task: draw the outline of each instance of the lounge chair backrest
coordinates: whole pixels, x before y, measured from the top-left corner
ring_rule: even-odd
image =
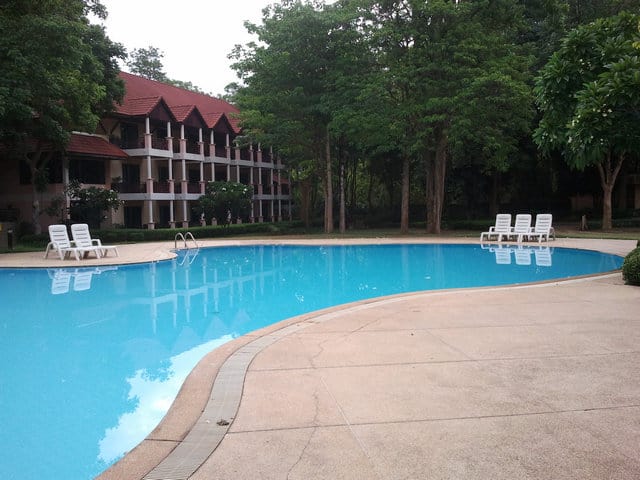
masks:
[[[60,224],[54,224],[48,226],[50,241],[54,244],[56,248],[63,248],[63,249],[71,247],[71,243],[68,236],[67,229],[66,225]]]
[[[72,236],[75,243],[78,248],[83,248],[92,247],[92,240],[90,235],[89,228],[87,224],[73,224],[71,227]]]
[[[531,226],[531,220],[532,218],[530,214],[517,214],[516,217],[513,232],[517,234],[524,233],[529,233]]]
[[[494,232],[499,233],[509,233],[511,230],[511,214],[496,214],[496,220],[494,228]]]
[[[536,216],[535,225],[533,231],[536,233],[549,234],[552,226],[552,214],[538,214]]]

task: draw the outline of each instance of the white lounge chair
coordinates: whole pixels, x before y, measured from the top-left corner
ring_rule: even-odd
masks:
[[[533,241],[536,237],[539,243],[541,243],[543,239],[548,242],[549,241],[549,237],[554,235],[552,224],[552,214],[537,214],[536,217],[535,224],[528,236]]]
[[[516,217],[514,226],[510,233],[509,237],[515,237],[518,243],[522,242],[524,237],[527,237],[531,231],[531,221],[532,219],[530,214],[517,214]]]
[[[99,239],[92,238],[88,226],[85,222],[81,224],[74,224],[71,226],[71,230],[74,241],[78,247],[83,248],[91,249],[91,251],[96,251],[98,257],[102,256],[106,256],[108,251],[113,251],[117,257],[119,256],[117,247],[112,245],[103,245]]]
[[[481,243],[485,237],[487,241],[491,241],[491,237],[496,236],[497,241],[501,241],[503,236],[506,238],[511,232],[511,214],[497,214],[496,217],[495,225],[490,227],[488,231],[481,233],[480,238]]]
[[[73,253],[76,259],[79,260],[79,249],[69,239],[66,225],[60,224],[56,224],[48,226],[50,241],[46,248],[44,258],[47,258],[50,251],[56,251],[62,261],[69,253]]]

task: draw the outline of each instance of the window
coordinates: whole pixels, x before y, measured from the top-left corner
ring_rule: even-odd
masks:
[[[77,180],[85,184],[105,184],[105,168],[104,161],[84,158],[71,158],[69,162],[69,174],[71,180]]]

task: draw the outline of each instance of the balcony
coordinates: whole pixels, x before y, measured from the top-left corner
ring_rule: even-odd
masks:
[[[151,146],[153,149],[164,150],[168,150],[168,142],[166,138],[163,138],[151,137]]]
[[[146,183],[130,183],[122,182],[120,183],[111,183],[111,189],[119,193],[146,193]]]
[[[186,145],[186,153],[194,154],[199,155],[200,153],[200,147],[199,142],[187,140]]]
[[[170,193],[170,186],[169,182],[165,181],[154,181],[153,184],[153,189],[154,193]]]
[[[227,150],[225,146],[221,146],[217,145],[215,147],[215,156],[218,157],[223,158],[227,158]]]

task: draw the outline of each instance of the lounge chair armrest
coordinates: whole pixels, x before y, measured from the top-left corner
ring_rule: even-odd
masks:
[[[97,247],[102,247],[102,244],[100,239],[91,239],[92,243],[92,245],[99,246]]]

